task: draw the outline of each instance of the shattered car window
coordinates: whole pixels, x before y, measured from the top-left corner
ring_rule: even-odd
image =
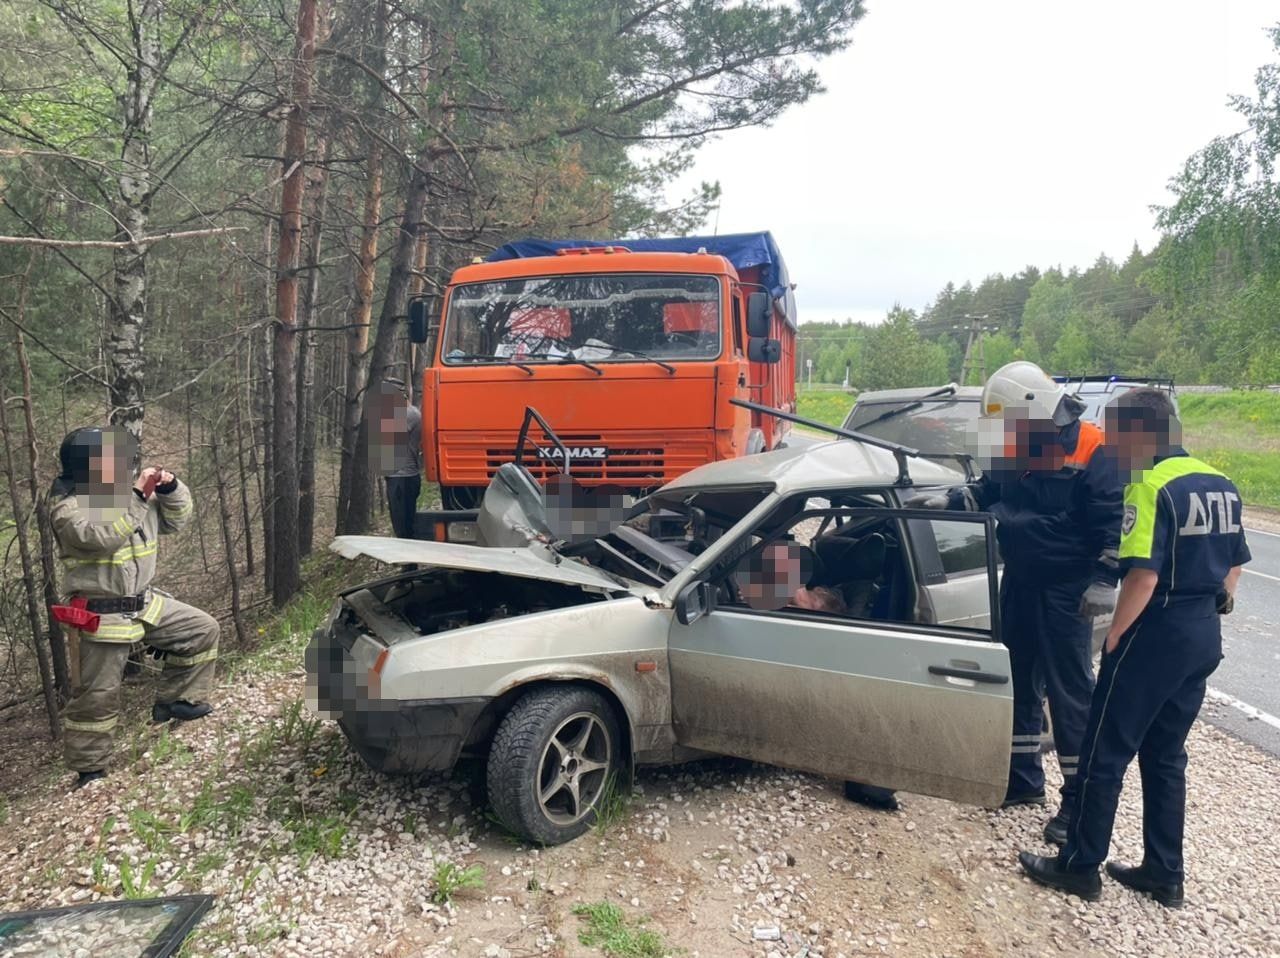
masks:
[[[963,454],[969,452],[970,427],[979,417],[979,403],[971,400],[943,399],[939,400],[905,400],[894,402],[857,404],[846,423],[846,427],[875,437],[909,446],[930,454]]]
[[[209,895],[191,895],[160,899],[98,903],[71,907],[0,915],[0,953],[15,958],[63,958],[76,955],[90,955],[94,958],[165,958],[176,953],[183,941],[214,901]]]

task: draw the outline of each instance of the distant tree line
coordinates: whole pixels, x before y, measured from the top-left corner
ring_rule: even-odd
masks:
[[[947,284],[921,313],[895,306],[882,324],[804,323],[799,331],[807,356],[814,359],[814,382],[841,383],[849,369],[851,386],[867,390],[960,381],[971,326],[980,331],[972,354],[983,356],[987,373],[1013,359],[1028,359],[1057,374],[1139,374],[1168,377],[1183,383],[1280,384],[1280,181],[1276,165],[1280,146],[1280,62],[1257,70],[1255,96],[1232,97],[1231,103],[1246,123],[1240,133],[1217,138],[1192,156],[1171,182],[1175,202],[1154,212],[1163,238],[1147,253],[1135,246],[1122,264],[1101,255],[1087,270],[1027,267],[1014,275],[993,274],[975,286]],[[981,381],[976,363],[965,378],[970,384]],[[1280,60],[1280,26],[1271,33]]]

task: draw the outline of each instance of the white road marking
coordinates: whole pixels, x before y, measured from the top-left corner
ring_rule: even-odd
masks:
[[[1251,535],[1256,534],[1279,538],[1280,538],[1280,533],[1272,532],[1253,528],[1245,527],[1245,531]]]
[[[1260,572],[1246,568],[1245,567],[1242,571],[1247,574],[1258,576],[1276,582],[1280,582],[1280,576],[1271,575],[1266,573]]]
[[[1205,694],[1207,698],[1215,702],[1233,707],[1251,719],[1255,719],[1280,730],[1280,719],[1224,692],[1210,687]]]

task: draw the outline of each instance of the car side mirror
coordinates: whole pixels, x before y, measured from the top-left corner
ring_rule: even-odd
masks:
[[[747,303],[747,332],[749,337],[767,337],[770,331],[770,314],[772,306],[771,297],[767,292],[758,291],[750,294]]]
[[[428,299],[419,297],[411,300],[408,305],[409,337],[412,343],[423,344],[428,342],[430,334],[430,303]]]
[[[782,353],[780,340],[760,337],[753,337],[748,340],[748,359],[754,363],[776,364],[780,361]]]
[[[675,610],[677,621],[683,625],[689,625],[713,610],[715,593],[710,583],[705,581],[695,581],[687,584],[678,594],[675,601]]]

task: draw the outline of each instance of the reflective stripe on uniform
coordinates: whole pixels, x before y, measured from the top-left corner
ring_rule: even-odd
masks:
[[[90,559],[71,557],[62,560],[67,569],[89,565],[122,565],[135,560],[154,555],[158,552],[158,545],[155,541],[139,545],[131,543],[117,550],[110,557]]]
[[[100,625],[96,631],[82,633],[93,641],[118,642],[127,642],[131,643],[145,637],[145,628],[141,623],[132,621],[120,624],[114,624]]]
[[[191,656],[183,656],[172,653],[166,653],[164,660],[165,668],[172,668],[189,667],[213,661],[218,658],[218,648],[214,648]]]
[[[1013,745],[1031,743],[1039,743],[1041,737],[1039,733],[1026,734],[1013,735],[1011,740]]]
[[[112,522],[112,526],[120,535],[127,535],[132,533],[135,528],[128,513],[123,513]]]
[[[1014,754],[1034,754],[1040,751],[1040,746],[1038,743],[1033,745],[1016,745],[1012,746],[1011,751]]]
[[[114,716],[100,721],[84,722],[67,718],[63,719],[64,728],[68,731],[77,731],[91,733],[103,733],[108,732],[115,728],[119,720],[119,716]]]
[[[160,615],[164,606],[164,596],[157,591],[153,591],[151,600],[144,611],[139,616],[142,620],[154,626],[159,622]]]

